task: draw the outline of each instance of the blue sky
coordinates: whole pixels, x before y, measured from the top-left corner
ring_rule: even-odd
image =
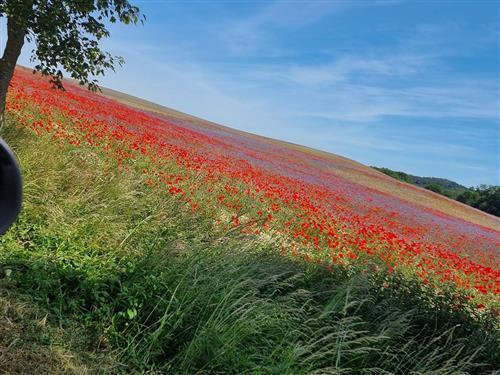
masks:
[[[469,186],[484,183],[499,185],[499,1],[224,1],[150,1],[134,1],[148,17],[144,26],[113,26],[111,38],[104,43],[106,50],[125,57],[126,65],[101,80],[103,85],[232,127],[333,152],[370,165],[383,166],[419,175],[445,177]],[[29,65],[29,48],[26,48],[19,63]]]

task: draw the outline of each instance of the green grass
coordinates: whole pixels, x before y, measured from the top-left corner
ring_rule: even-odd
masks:
[[[148,188],[141,179],[140,174],[120,172],[115,161],[90,149],[56,145],[47,137],[37,137],[9,122],[0,133],[15,149],[20,159],[25,179],[25,205],[19,221],[0,241],[0,292],[6,306],[24,306],[27,312],[17,314],[18,322],[12,326],[4,319],[0,320],[0,332],[5,332],[0,348],[0,373],[158,373],[191,374],[195,373],[264,374],[485,374],[494,373],[500,360],[498,353],[499,337],[494,321],[486,317],[475,317],[447,307],[446,296],[430,298],[414,285],[394,275],[389,288],[382,288],[382,274],[348,274],[340,268],[329,271],[322,267],[279,256],[272,239],[220,231],[209,216],[191,210],[173,197]],[[42,358],[53,356],[54,348],[71,353],[71,361],[56,361],[47,366]],[[18,357],[26,362],[25,368],[13,367],[13,347],[23,348]],[[13,332],[20,327],[29,327],[20,334]],[[35,356],[46,349],[47,356]],[[39,320],[49,328],[40,328]]]

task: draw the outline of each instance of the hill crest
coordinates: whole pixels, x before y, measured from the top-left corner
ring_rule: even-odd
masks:
[[[209,130],[213,135],[236,136],[247,140],[248,144],[256,151],[264,145],[276,147],[283,152],[293,152],[295,157],[301,158],[303,156],[306,164],[314,169],[345,180],[351,183],[380,194],[392,197],[413,206],[422,208],[468,222],[499,232],[500,228],[500,219],[471,207],[420,187],[396,180],[376,170],[356,161],[336,154],[314,149],[309,147],[253,134],[203,119],[124,93],[115,90],[102,87],[102,92],[97,94],[130,107],[176,123],[195,131],[199,129]],[[86,91],[70,79],[65,79],[65,83],[78,90]],[[19,71],[31,72],[30,68],[20,67]]]
[[[377,171],[361,163],[343,156],[309,147],[246,132],[190,115],[155,103],[107,88],[102,88],[102,95],[111,99],[116,100],[126,105],[152,113],[169,118],[174,118],[225,131],[282,146],[291,148],[312,156],[323,157],[327,160],[346,162],[345,170],[329,170],[351,181],[388,194],[392,194],[403,200],[432,209],[496,230],[500,229],[500,220],[493,216],[471,207],[429,191],[425,188],[402,182],[396,181]],[[456,183],[457,186],[462,186]]]

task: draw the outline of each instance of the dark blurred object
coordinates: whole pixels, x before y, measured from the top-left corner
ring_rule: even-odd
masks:
[[[0,234],[5,233],[10,226],[16,219],[21,209],[22,197],[22,180],[19,167],[16,159],[13,153],[6,143],[0,137]]]

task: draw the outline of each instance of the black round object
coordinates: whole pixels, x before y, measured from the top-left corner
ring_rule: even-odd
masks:
[[[0,137],[0,234],[4,233],[16,219],[21,209],[22,197],[22,180],[19,167],[16,159],[13,153],[6,143]]]

